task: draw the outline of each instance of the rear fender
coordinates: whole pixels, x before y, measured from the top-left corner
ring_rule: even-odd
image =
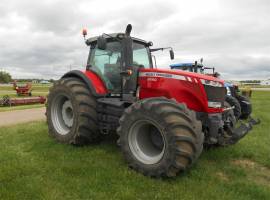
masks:
[[[87,86],[94,96],[98,97],[105,96],[108,92],[108,91],[104,83],[100,77],[94,72],[89,70],[83,71],[75,70],[73,70],[69,72],[62,76],[62,78],[74,77],[79,79],[83,81]]]

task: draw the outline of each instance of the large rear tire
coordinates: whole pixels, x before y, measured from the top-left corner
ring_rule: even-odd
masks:
[[[96,100],[89,90],[86,86],[84,82],[76,78],[63,78],[53,84],[55,85],[50,89],[48,97],[47,107],[46,111],[49,134],[51,136],[61,143],[65,143],[77,145],[82,145],[94,142],[99,138],[99,132],[97,122]]]
[[[117,131],[120,137],[118,142],[126,160],[130,167],[137,171],[142,173],[147,176],[156,177],[172,177],[177,175],[177,173],[185,170],[189,167],[197,160],[201,153],[203,148],[204,134],[203,136],[201,122],[196,119],[195,113],[187,108],[185,104],[180,104],[175,101],[164,98],[149,98],[135,103],[126,109],[123,115],[120,119],[120,125]]]

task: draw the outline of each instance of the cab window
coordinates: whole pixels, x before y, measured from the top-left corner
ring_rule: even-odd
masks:
[[[95,71],[102,78],[105,83],[108,90],[111,91],[115,91],[120,90],[121,82],[120,72],[121,68],[120,62],[121,58],[121,44],[118,42],[108,42],[107,44],[107,48],[104,50],[99,49],[96,47],[92,49],[90,61],[91,69]]]
[[[121,55],[122,47],[120,42],[116,41],[111,41],[107,43],[105,50],[98,49],[96,45],[91,47],[90,58],[89,62],[91,69],[97,73],[103,80],[106,85],[107,89],[111,92],[121,92],[121,82],[122,82],[120,73],[121,71]],[[149,57],[148,50],[144,45],[139,43],[133,42],[133,67],[144,68],[150,68],[150,62]]]
[[[144,68],[150,68],[150,64],[148,51],[146,47],[145,46],[145,45],[139,43],[135,43],[134,41],[133,46],[133,63],[136,67],[136,65]]]

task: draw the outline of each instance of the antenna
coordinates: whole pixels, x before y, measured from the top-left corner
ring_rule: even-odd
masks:
[[[200,61],[201,65],[203,62],[203,58],[201,58]]]

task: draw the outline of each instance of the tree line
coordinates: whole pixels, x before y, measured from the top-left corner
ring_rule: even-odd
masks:
[[[0,83],[8,83],[12,81],[12,77],[11,76],[8,72],[0,71]]]
[[[4,71],[0,71],[0,83],[9,83],[15,81],[12,79],[12,75],[11,77],[10,73]],[[32,82],[34,80],[37,82],[39,82],[45,79],[16,79],[17,82]],[[48,81],[52,83],[53,81],[54,83],[54,79],[49,79]]]

